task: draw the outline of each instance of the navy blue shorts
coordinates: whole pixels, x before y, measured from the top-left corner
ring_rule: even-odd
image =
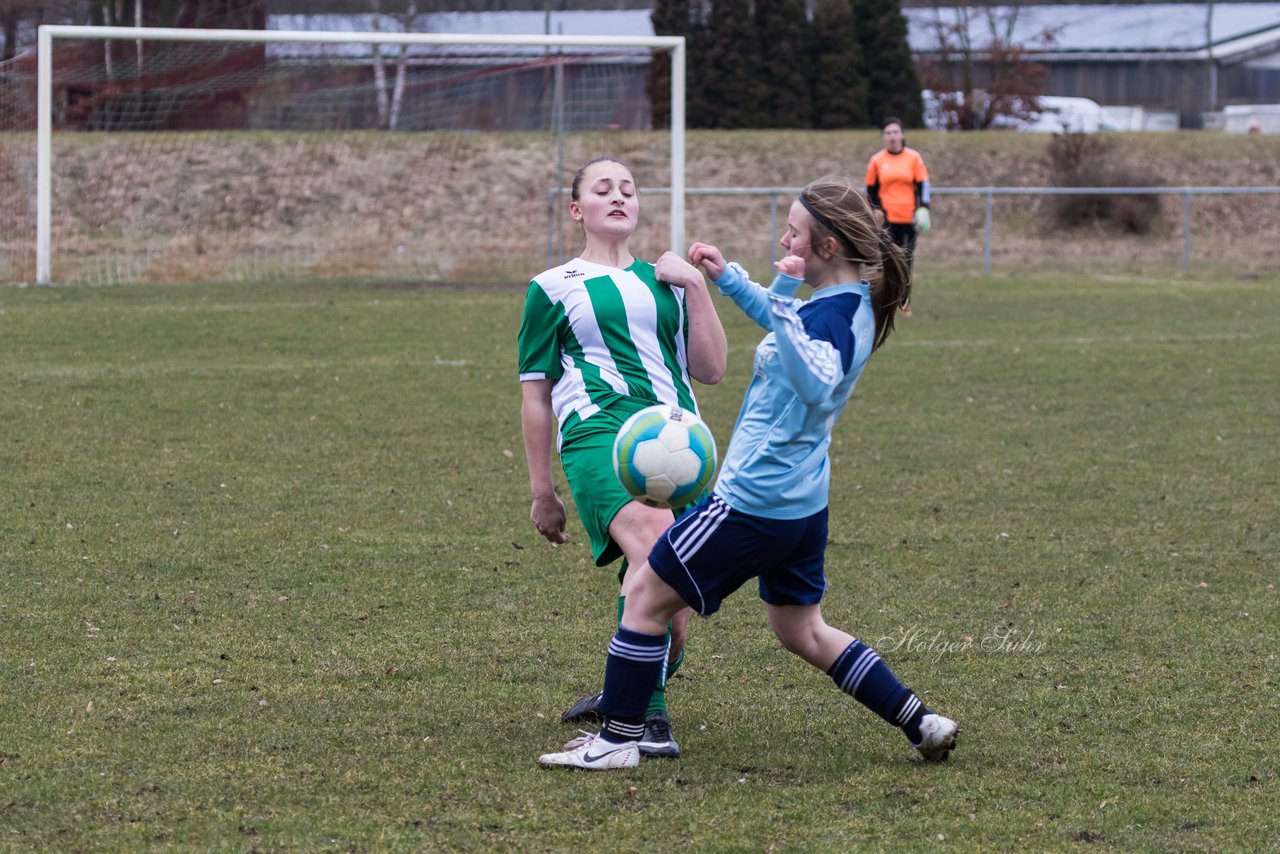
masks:
[[[828,509],[795,521],[768,519],[735,511],[715,494],[676,521],[656,543],[649,556],[649,563],[658,576],[678,592],[685,602],[704,617],[718,611],[724,599],[752,578],[758,578],[760,599],[774,606],[819,604],[825,591],[824,555],[828,531]]]

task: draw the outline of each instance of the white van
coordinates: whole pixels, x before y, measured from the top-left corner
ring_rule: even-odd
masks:
[[[1004,129],[1033,132],[1062,133],[1067,131],[1092,133],[1109,128],[1105,121],[1103,108],[1095,101],[1084,98],[1056,96],[1040,96],[1038,100],[1040,109],[1027,120],[1008,116],[998,116],[990,124],[990,129]],[[936,93],[926,89],[922,94],[924,109],[924,123],[927,129],[948,130],[949,117]],[[963,93],[952,93],[948,100],[957,103],[964,103]],[[975,97],[985,101],[985,92],[976,92]]]

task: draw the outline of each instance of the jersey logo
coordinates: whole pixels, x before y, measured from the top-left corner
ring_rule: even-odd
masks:
[[[567,270],[565,273],[565,278],[581,277],[584,275],[582,272],[575,270]]]

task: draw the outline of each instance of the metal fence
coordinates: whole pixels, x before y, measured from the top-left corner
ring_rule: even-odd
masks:
[[[1181,267],[1189,270],[1191,262],[1191,231],[1193,215],[1192,199],[1196,196],[1229,195],[1280,195],[1280,186],[1230,187],[1163,187],[934,187],[931,192],[936,196],[981,196],[984,203],[983,273],[989,275],[992,269],[993,219],[993,198],[1000,196],[1138,195],[1174,195],[1182,197],[1182,215],[1181,219],[1182,247]],[[777,240],[780,235],[780,216],[785,217],[785,210],[780,213],[780,204],[790,205],[790,201],[801,191],[802,187],[685,187],[685,196],[767,196],[769,200],[769,219],[773,250],[772,260],[777,260]],[[641,188],[641,194],[670,194],[670,188]],[[549,238],[547,258],[552,259],[553,249]],[[552,199],[567,191],[552,191]]]
[[[934,195],[979,195],[984,197],[984,274],[990,274],[992,267],[991,259],[993,220],[992,211],[993,197],[997,195],[1019,196],[1046,195],[1068,196],[1077,195],[1181,195],[1183,200],[1182,209],[1182,249],[1181,266],[1184,271],[1190,268],[1191,248],[1192,197],[1198,195],[1257,195],[1280,194],[1280,186],[1259,187],[1095,187],[1079,188],[1069,187],[1047,188],[977,187],[935,188]]]

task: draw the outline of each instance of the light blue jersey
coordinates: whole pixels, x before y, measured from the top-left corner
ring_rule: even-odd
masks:
[[[738,264],[729,264],[715,285],[751,318],[769,332],[756,349],[753,377],[749,385],[714,490],[732,509],[770,519],[801,519],[823,510],[828,505],[829,483],[828,451],[833,427],[845,407],[873,348],[875,321],[867,282],[841,284],[822,288],[807,302],[794,298],[802,280],[779,273],[769,290],[752,281]]]

